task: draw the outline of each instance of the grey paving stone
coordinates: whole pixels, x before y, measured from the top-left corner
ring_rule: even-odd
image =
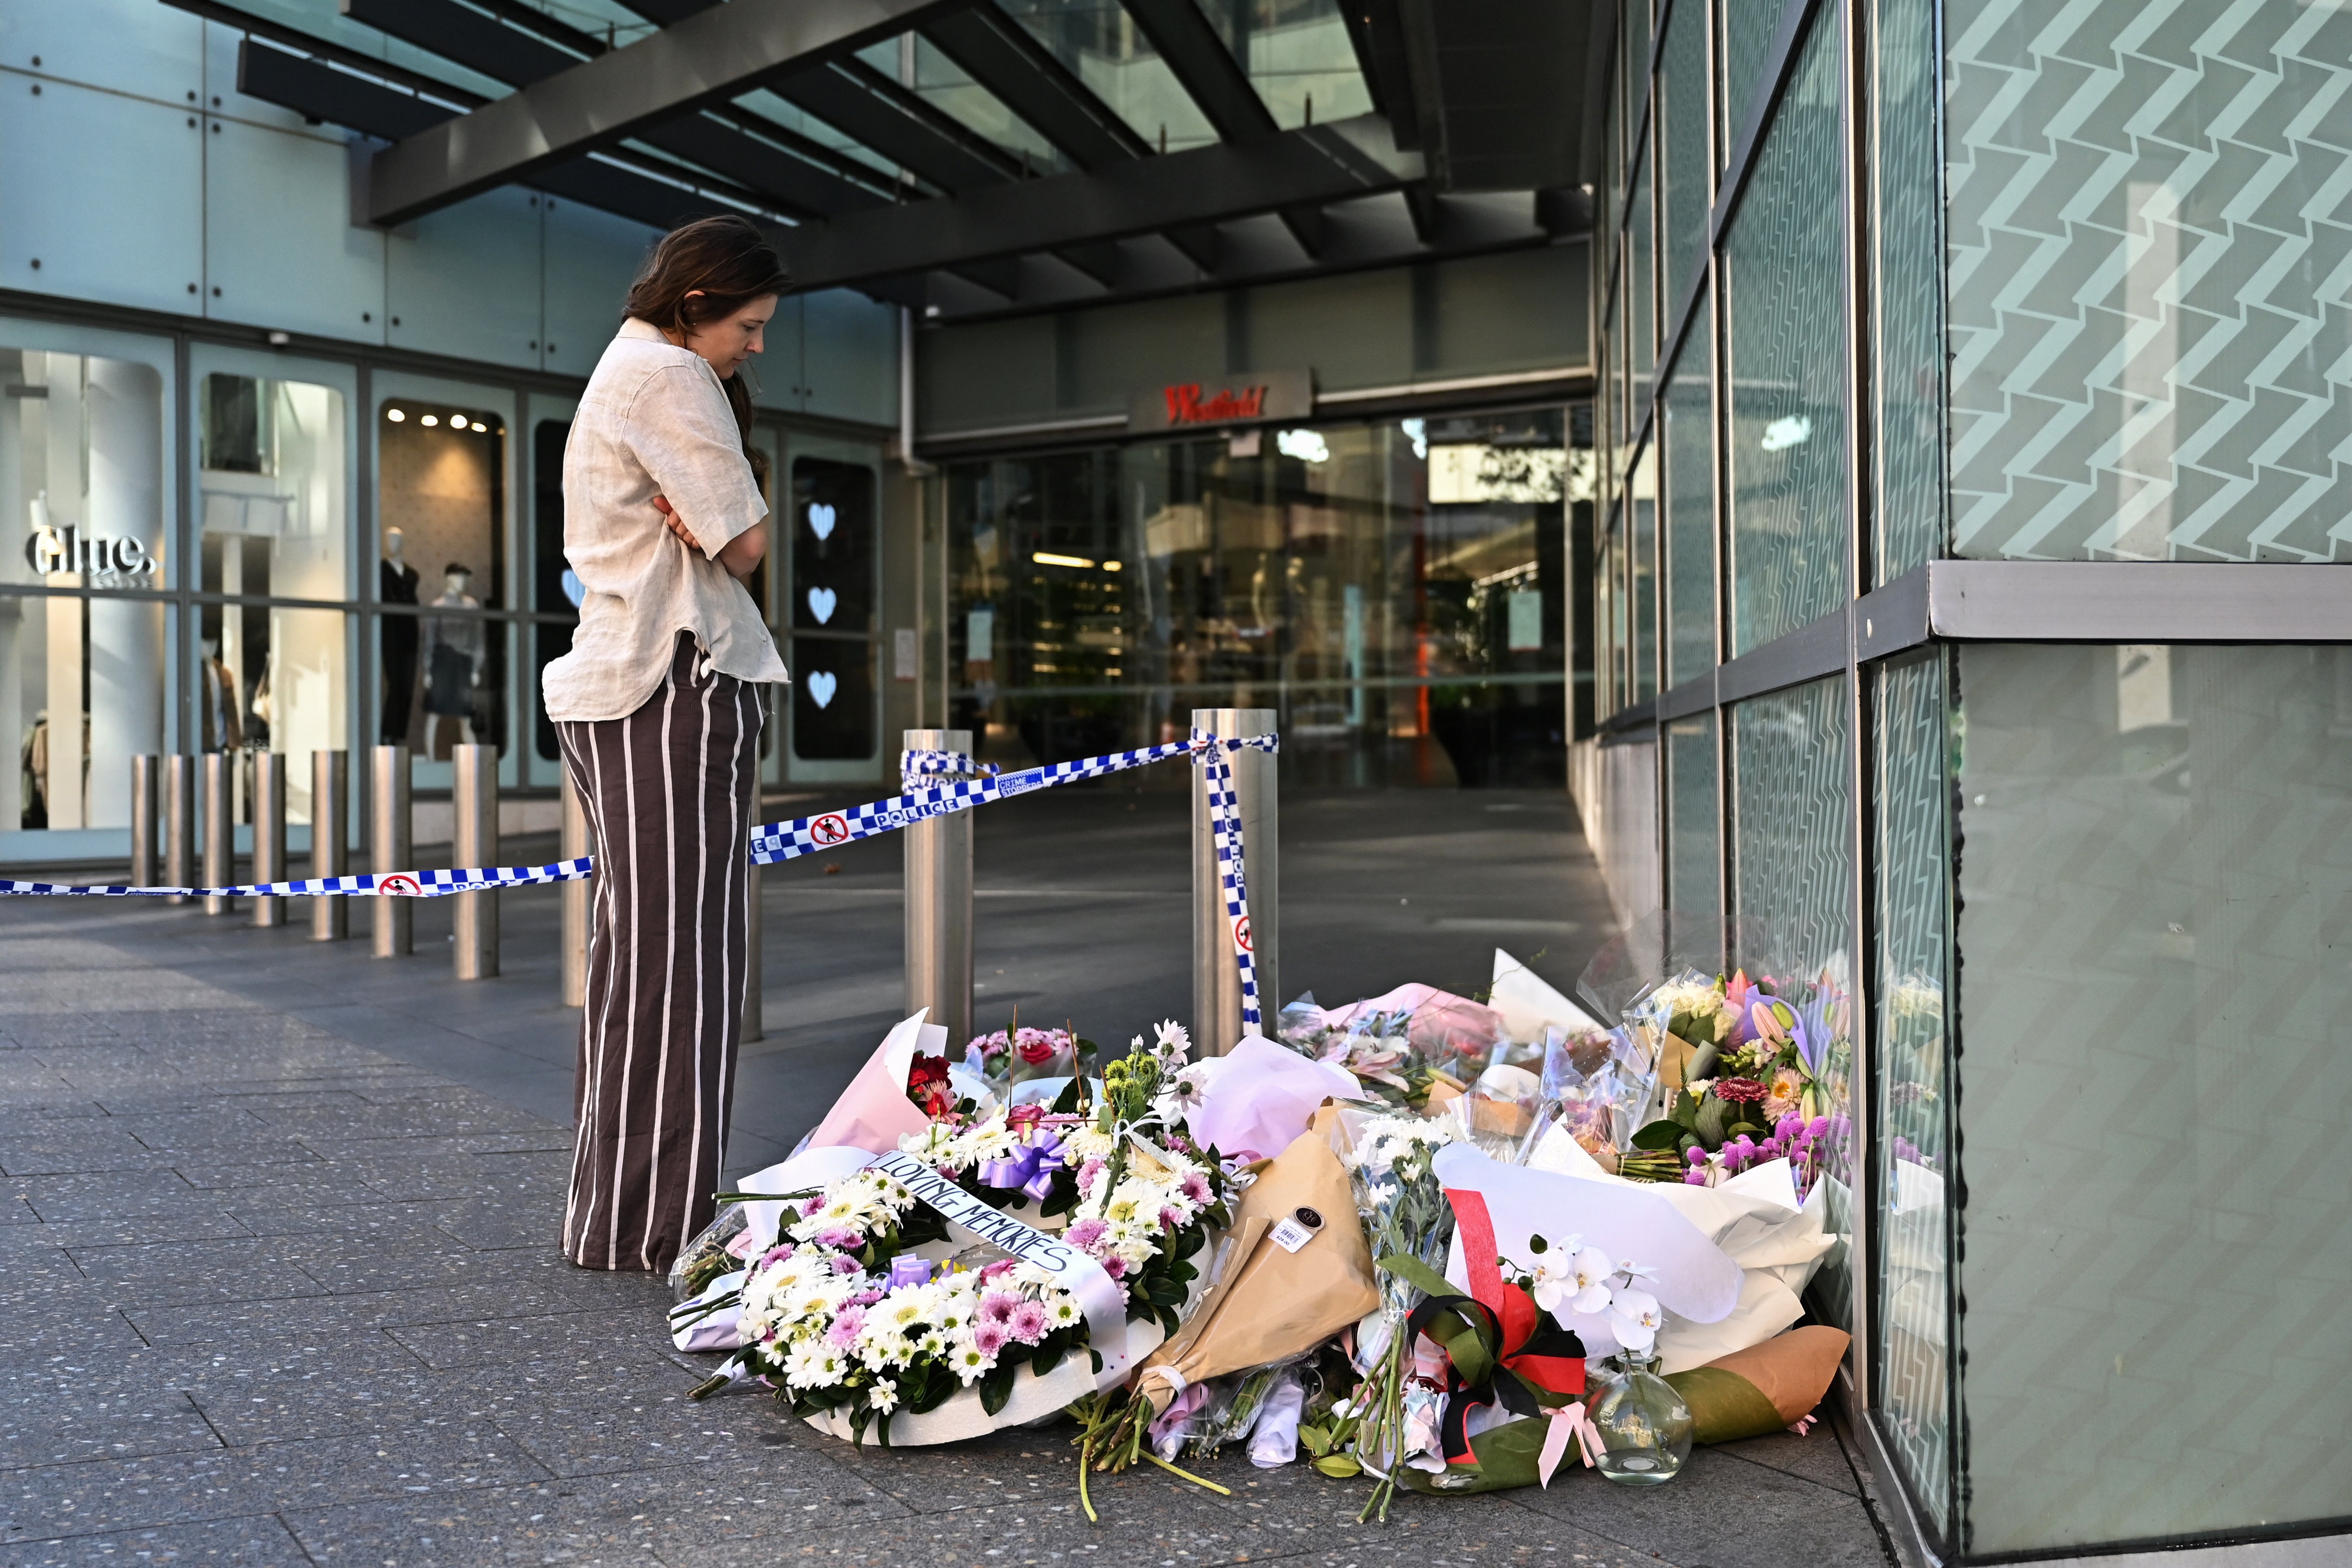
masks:
[[[571,1477],[643,1470],[683,1462],[714,1474],[762,1467],[775,1449],[772,1424],[751,1416],[740,1401],[693,1402],[687,1396],[698,1380],[650,1355],[605,1366],[541,1363],[496,1372],[477,1381],[497,1392],[491,1407],[497,1424],[553,1474]]]
[[[287,1196],[306,1188],[299,1196],[308,1201],[334,1193],[347,1194],[355,1201],[366,1201],[373,1190],[354,1180],[352,1173],[322,1159],[300,1144],[287,1144],[266,1152],[282,1156],[262,1163],[223,1164],[181,1155],[173,1167],[193,1191],[214,1196],[215,1202],[267,1201],[273,1189]]]
[[[147,1348],[149,1343],[113,1306],[91,1287],[59,1284],[45,1288],[37,1307],[11,1307],[0,1312],[0,1362],[26,1363],[53,1358],[101,1357]]]
[[[213,1427],[183,1392],[138,1384],[61,1398],[52,1391],[12,1390],[0,1399],[0,1469],[93,1459],[134,1458],[184,1450],[217,1448],[223,1446]]]
[[[1654,1552],[1687,1568],[1884,1568],[1888,1560],[1867,1510],[1857,1497],[1738,1458],[1700,1448],[1673,1483],[1640,1488],[1612,1485],[1593,1472],[1580,1470],[1543,1492],[1530,1489],[1510,1494],[1517,1505],[1639,1551]]]
[[[1858,1498],[1864,1491],[1832,1424],[1823,1420],[1803,1437],[1783,1433],[1716,1447],[1715,1453],[1769,1468]]]
[[[262,1444],[250,1448],[161,1454],[139,1458],[33,1467],[0,1474],[0,1493],[15,1542],[323,1506],[371,1498],[415,1496],[537,1478],[542,1471],[495,1429],[413,1427],[373,1435]]]
[[[381,1103],[352,1096],[324,1103],[253,1109],[257,1119],[288,1134],[311,1139],[341,1137],[354,1139],[436,1137],[505,1132],[545,1132],[550,1126],[540,1117],[468,1092],[459,1099],[409,1100]]]
[[[298,1265],[302,1249],[278,1239],[167,1241],[121,1247],[86,1247],[72,1254],[72,1261],[92,1282],[111,1292],[114,1300],[136,1312],[226,1302],[264,1301],[323,1294],[327,1289]]]
[[[50,1126],[73,1130],[38,1137],[14,1137],[0,1141],[0,1174],[10,1177],[92,1172],[107,1172],[168,1167],[172,1157],[146,1146],[130,1134],[102,1126],[59,1121]]]
[[[269,1302],[236,1303],[168,1311],[131,1310],[127,1315],[151,1344],[181,1348],[232,1343],[253,1333],[295,1338],[309,1334],[342,1335],[373,1329],[427,1325],[479,1329],[494,1321],[511,1321],[509,1314],[545,1312],[546,1302],[507,1288],[469,1282],[347,1295],[325,1294]]]
[[[523,1248],[542,1249],[560,1244],[563,1203],[561,1189],[551,1193],[516,1194],[510,1197],[483,1197],[458,1204],[433,1205],[434,1223],[438,1229],[467,1246],[481,1250]]]
[[[239,1190],[224,1195],[227,1213],[252,1234],[269,1236],[327,1236],[344,1245],[375,1245],[410,1240],[426,1244],[445,1235],[433,1222],[436,1209],[427,1204],[388,1202],[372,1189],[307,1188],[290,1192]]]
[[[280,1518],[271,1513],[114,1533],[71,1537],[6,1547],[6,1568],[53,1568],[112,1562],[149,1564],[228,1564],[242,1568],[309,1568],[310,1562]]]
[[[698,1550],[729,1539],[761,1540],[773,1558],[787,1555],[779,1544],[803,1532],[811,1514],[856,1518],[869,1530],[907,1514],[894,1500],[818,1462],[785,1454],[752,1472],[714,1475],[690,1468],[668,1468],[624,1476],[598,1476],[289,1515],[292,1531],[319,1563],[377,1563],[389,1556],[406,1563],[437,1551],[424,1542],[447,1542],[458,1530],[485,1551],[470,1560],[491,1563],[581,1560],[647,1563],[676,1551]]]
[[[473,1156],[555,1153],[568,1158],[572,1146],[572,1130],[539,1124],[528,1129],[436,1135],[404,1134],[378,1137],[305,1134],[299,1142],[325,1159],[352,1162],[439,1162]]]
[[[40,1218],[22,1196],[0,1195],[0,1226],[39,1224]]]
[[[596,1336],[630,1344],[666,1343],[659,1320],[649,1323],[642,1308],[497,1317],[390,1326],[386,1332],[430,1365],[440,1367],[486,1366],[540,1358],[547,1354],[551,1345],[576,1343],[581,1336]]]
[[[41,1227],[45,1240],[68,1249],[166,1242],[243,1239],[257,1234],[215,1205],[210,1207],[193,1207],[160,1215],[130,1214],[57,1222]]]
[[[132,1215],[167,1217],[183,1213],[217,1213],[221,1204],[193,1186],[174,1169],[115,1173],[48,1176],[13,1180],[7,1185],[46,1221],[65,1222]]]
[[[561,1189],[570,1169],[569,1144],[562,1148],[522,1153],[488,1153],[429,1159],[392,1150],[338,1162],[380,1196],[392,1200],[467,1200],[486,1193],[542,1193]]]

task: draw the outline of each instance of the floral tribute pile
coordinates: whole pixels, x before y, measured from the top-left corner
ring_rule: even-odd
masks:
[[[1847,1350],[1842,1330],[1802,1322],[1812,1272],[1841,1246],[1849,1007],[1830,976],[1806,988],[1686,972],[1643,982],[1607,1028],[1498,953],[1494,1006],[1413,985],[1339,1010],[1293,1003],[1277,1031],[1198,1061],[1172,1022],[1106,1061],[1075,1030],[1011,1028],[973,1040],[956,1061],[919,1014],[894,1030],[802,1152],[752,1178],[677,1262],[673,1329],[680,1349],[731,1349],[726,1371],[696,1392],[757,1383],[813,1427],[849,1440],[914,1447],[1069,1416],[1085,1512],[1096,1517],[1086,1478],[1145,1461],[1219,1490],[1172,1462],[1242,1445],[1260,1467],[1306,1460],[1333,1481],[1369,1486],[1361,1517],[1384,1520],[1400,1490],[1442,1496],[1542,1484],[1582,1467],[1629,1485],[1671,1480],[1692,1446],[1802,1426]]]
[[[1090,1353],[1088,1312],[1062,1272],[984,1240],[958,1247],[946,1216],[890,1173],[866,1168],[830,1185],[790,1207],[775,1244],[751,1260],[740,1291],[740,1369],[772,1385],[807,1420],[838,1412],[855,1435],[887,1440],[893,1413],[927,1414],[969,1388],[990,1416],[1003,1410],[1022,1374],[1044,1379],[1073,1354]],[[1157,1122],[1151,1108],[1162,1081],[1185,1050],[1181,1030],[1167,1025],[1159,1042],[1108,1064],[1098,1103],[1074,1083],[1054,1108],[942,1105],[943,1060],[917,1057],[908,1092],[932,1119],[926,1130],[902,1138],[899,1150],[981,1204],[1053,1230],[1108,1281],[1127,1317],[1171,1333],[1199,1274],[1193,1261],[1224,1213],[1224,1177],[1218,1162]]]

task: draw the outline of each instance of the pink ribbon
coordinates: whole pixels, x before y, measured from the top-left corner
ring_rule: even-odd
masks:
[[[1580,1448],[1584,1466],[1591,1469],[1598,1463],[1601,1451],[1601,1434],[1580,1400],[1561,1408],[1547,1408],[1543,1412],[1551,1421],[1538,1458],[1539,1481],[1546,1490],[1557,1467],[1564,1458],[1572,1438]]]

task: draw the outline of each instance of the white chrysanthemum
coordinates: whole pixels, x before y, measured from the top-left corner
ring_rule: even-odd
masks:
[[[968,1386],[993,1367],[995,1358],[983,1354],[974,1344],[964,1343],[959,1344],[949,1359],[949,1364],[962,1385]]]
[[[1115,1134],[1090,1124],[1072,1128],[1063,1134],[1062,1139],[1066,1155],[1074,1165],[1094,1158],[1107,1158],[1118,1145]]]
[[[874,1410],[887,1414],[895,1409],[898,1402],[897,1385],[889,1379],[877,1379],[867,1391],[867,1402]]]
[[[1046,1301],[1048,1313],[1053,1325],[1057,1329],[1072,1326],[1081,1320],[1083,1313],[1075,1297],[1064,1292],[1059,1298]]]

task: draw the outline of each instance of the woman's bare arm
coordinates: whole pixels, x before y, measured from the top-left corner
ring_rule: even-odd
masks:
[[[756,570],[764,557],[766,546],[766,528],[755,527],[738,536],[722,548],[716,559],[721,568],[739,580],[745,580]],[[702,548],[695,536],[664,497],[656,494],[653,503],[662,515],[667,527],[690,549],[700,554]]]

